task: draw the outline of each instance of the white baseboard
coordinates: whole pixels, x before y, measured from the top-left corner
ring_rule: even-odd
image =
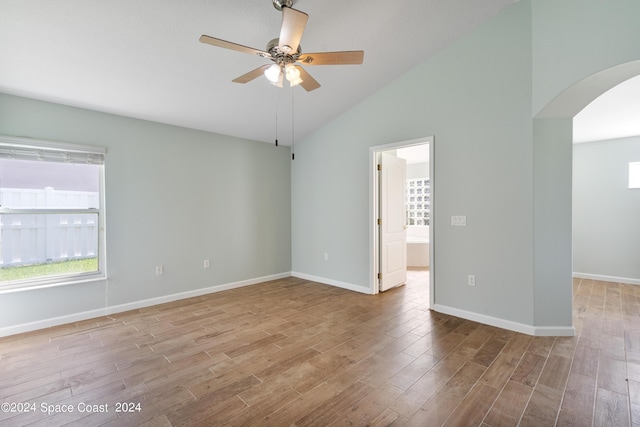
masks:
[[[292,272],[291,276],[307,280],[325,284],[361,293],[371,294],[369,287],[364,287],[348,283],[322,277],[296,272]]]
[[[0,337],[33,331],[75,322],[106,316],[112,314],[156,305],[199,296],[223,291],[257,284],[292,276],[291,272],[282,273],[225,284],[174,294],[108,307],[51,318],[41,320],[7,327],[0,328]]]
[[[6,327],[0,328],[0,337],[3,337],[47,328],[94,318],[102,317],[107,315],[106,307],[98,309],[87,311],[56,317]]]
[[[199,296],[248,286],[283,278],[290,277],[291,273],[289,272],[256,278],[225,284],[175,294],[129,303],[109,307],[106,314],[112,314],[151,306],[175,301]]]
[[[439,304],[434,304],[432,309],[437,312],[450,315],[484,324],[525,334],[535,336],[575,336],[575,330],[573,326],[542,327],[524,324],[494,317],[467,311]]]
[[[592,280],[619,283],[629,284],[636,285],[640,285],[640,279],[626,278],[611,276],[592,274],[586,273],[574,272],[573,275],[574,278],[588,279]]]
[[[357,292],[367,294],[371,293],[369,288],[317,276],[296,272],[287,272],[230,283],[174,294],[113,306],[56,317],[7,327],[0,328],[0,337],[12,335],[85,320],[122,312],[209,294],[248,286],[292,276]],[[454,308],[435,303],[432,308],[434,311],[525,334],[537,336],[575,336],[575,331],[574,327],[536,327]],[[629,283],[622,282],[616,278],[616,280],[607,280],[622,283]],[[639,280],[631,284],[640,284]],[[606,280],[599,278],[593,280]]]

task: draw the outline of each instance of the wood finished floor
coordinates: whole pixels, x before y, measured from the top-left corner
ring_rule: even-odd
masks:
[[[290,278],[0,339],[0,398],[5,404],[0,412],[0,425],[157,426],[203,425],[252,426],[550,426],[554,425],[597,426],[640,426],[640,286],[580,280],[574,282],[574,323],[578,334],[572,338],[532,337],[428,311],[427,272],[411,271],[407,285],[374,297],[294,278]],[[117,402],[140,404],[132,413],[115,413]],[[31,413],[6,412],[6,402],[16,408],[26,402]],[[105,409],[109,412],[86,413],[85,406]],[[50,406],[54,413],[49,416],[41,410]],[[58,412],[68,404],[74,412]]]

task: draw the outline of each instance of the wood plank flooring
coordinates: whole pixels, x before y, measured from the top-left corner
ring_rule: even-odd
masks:
[[[640,286],[582,280],[574,281],[574,322],[578,336],[570,338],[532,337],[428,311],[427,271],[410,271],[408,284],[374,297],[295,278],[289,278],[0,339],[0,425],[153,426],[484,426],[640,426]]]

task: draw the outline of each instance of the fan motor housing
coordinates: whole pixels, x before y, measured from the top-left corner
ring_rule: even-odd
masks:
[[[272,0],[273,2],[274,7],[278,10],[281,11],[283,7],[292,7],[293,3],[293,0]]]
[[[277,63],[283,62],[283,64],[292,63],[298,60],[301,54],[302,50],[301,45],[298,46],[296,53],[292,54],[284,52],[279,48],[279,38],[275,38],[270,41],[267,45],[266,50]]]

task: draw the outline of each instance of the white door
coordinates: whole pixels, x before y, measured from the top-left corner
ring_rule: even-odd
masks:
[[[380,291],[384,291],[406,282],[407,275],[406,264],[406,209],[405,204],[406,170],[406,160],[381,152],[380,162],[381,166],[380,181],[380,223],[379,230],[380,252]]]

